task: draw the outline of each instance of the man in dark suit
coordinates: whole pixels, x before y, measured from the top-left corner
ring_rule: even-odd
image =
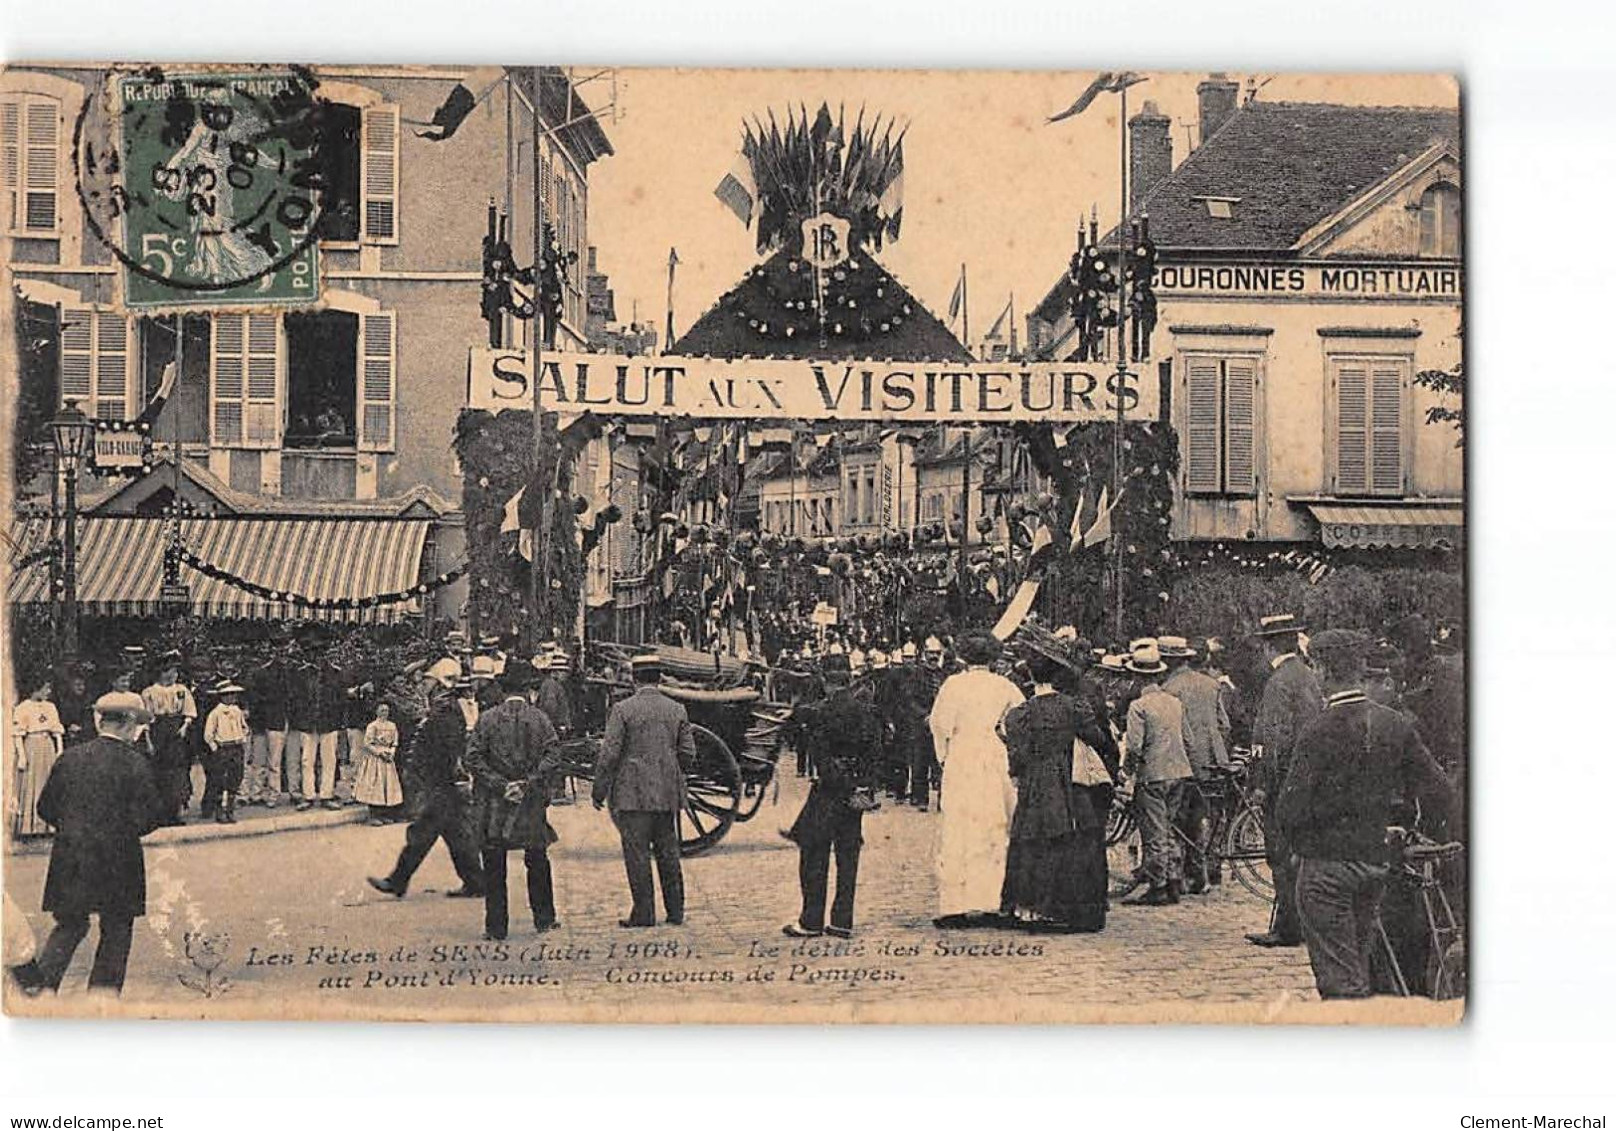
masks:
[[[874,711],[850,691],[850,666],[846,656],[827,657],[825,677],[830,694],[826,701],[806,709],[802,740],[809,745],[818,774],[798,819],[784,835],[799,846],[799,881],[803,905],[798,920],[782,928],[786,936],[804,938],[828,933],[844,939],[852,936],[857,873],[862,843],[862,819],[866,806],[854,800],[871,795],[881,767],[881,726]],[[825,918],[829,870],[833,853],[836,861],[836,889],[828,927]]]
[[[522,665],[510,665],[498,680],[504,698],[481,714],[467,742],[465,764],[473,779],[473,829],[482,848],[485,908],[485,938],[502,941],[508,934],[507,856],[511,849],[523,850],[529,905],[536,931],[545,932],[558,927],[548,846],[558,839],[546,817],[552,781],[561,764],[558,735],[546,715],[526,699],[529,676]]]
[[[1327,705],[1300,734],[1277,808],[1277,819],[1287,843],[1298,856],[1296,892],[1301,925],[1318,991],[1323,999],[1370,997],[1370,959],[1389,867],[1394,861],[1387,845],[1388,828],[1401,820],[1398,810],[1416,808],[1430,829],[1440,832],[1454,807],[1453,790],[1408,718],[1369,699],[1363,688],[1367,639],[1357,633],[1331,629],[1316,637],[1311,650],[1322,670]]]
[[[1301,623],[1290,613],[1262,617],[1256,636],[1262,647],[1271,672],[1265,684],[1252,730],[1255,757],[1254,780],[1263,795],[1262,807],[1266,855],[1274,881],[1275,895],[1268,932],[1247,935],[1248,942],[1265,947],[1291,947],[1303,945],[1302,930],[1296,907],[1296,873],[1292,850],[1276,817],[1276,808],[1298,736],[1323,709],[1323,698],[1316,675],[1300,654]]]
[[[609,715],[593,784],[593,801],[597,809],[609,804],[612,817],[619,830],[632,903],[631,915],[619,921],[622,927],[641,928],[655,926],[655,906],[650,861],[655,858],[668,924],[681,925],[685,915],[677,815],[685,800],[684,768],[695,765],[694,737],[685,707],[660,691],[661,661],[656,654],[642,654],[630,660],[636,689],[633,695],[613,706]]]
[[[391,873],[385,878],[369,877],[368,882],[376,890],[402,898],[406,893],[411,878],[440,836],[446,844],[462,886],[448,893],[449,897],[482,898],[483,878],[477,847],[467,831],[461,781],[467,734],[464,715],[455,694],[453,670],[437,667],[423,677],[430,685],[427,716],[409,745],[403,767],[410,780],[411,805],[415,815],[405,834],[405,844]]]
[[[95,702],[97,738],[68,749],[53,768],[37,802],[38,814],[56,829],[41,907],[55,916],[56,925],[36,960],[13,969],[18,984],[30,996],[57,990],[79,944],[88,935],[90,914],[99,916],[100,934],[89,981],[91,991],[122,991],[132,939],[133,920],[145,914],[145,872],[141,837],[162,825],[164,811],[153,772],[136,741],[153,717],[139,694],[112,691]]]

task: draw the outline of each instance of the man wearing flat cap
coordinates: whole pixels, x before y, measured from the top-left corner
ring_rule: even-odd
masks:
[[[1332,628],[1312,639],[1310,650],[1321,670],[1326,707],[1299,735],[1276,813],[1281,832],[1297,858],[1296,901],[1318,992],[1323,999],[1370,997],[1370,955],[1376,943],[1380,907],[1392,858],[1387,845],[1387,829],[1400,822],[1399,809],[1417,807],[1429,829],[1440,830],[1454,806],[1453,790],[1407,718],[1369,699],[1363,688],[1368,640],[1358,633]]]
[[[653,856],[660,882],[667,921],[674,926],[684,923],[684,898],[677,816],[685,801],[684,767],[695,764],[694,737],[685,707],[660,691],[661,661],[655,653],[635,655],[630,662],[636,692],[613,706],[608,717],[592,790],[595,808],[607,806],[619,831],[632,904],[629,916],[618,922],[627,929],[655,926],[655,903],[651,874]]]
[[[132,939],[133,921],[145,913],[145,870],[140,838],[161,825],[163,812],[152,770],[137,741],[153,717],[139,694],[127,691],[104,694],[93,706],[98,737],[67,749],[52,770],[37,802],[38,815],[56,829],[41,907],[55,917],[56,925],[36,960],[13,969],[18,984],[29,996],[58,989],[75,952],[88,933],[90,915],[99,916],[100,934],[89,980],[91,991],[122,991]]]
[[[1253,777],[1262,794],[1265,852],[1276,886],[1269,931],[1246,935],[1249,942],[1263,947],[1292,947],[1302,945],[1301,925],[1296,911],[1293,854],[1275,818],[1275,809],[1298,735],[1322,711],[1323,701],[1317,676],[1300,654],[1301,621],[1290,613],[1262,617],[1255,635],[1271,671],[1265,683],[1251,732],[1256,760]]]

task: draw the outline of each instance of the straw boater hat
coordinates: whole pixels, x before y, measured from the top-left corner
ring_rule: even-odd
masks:
[[[95,702],[92,709],[95,715],[102,718],[126,718],[138,723],[151,723],[155,716],[146,706],[142,697],[138,693],[113,691],[102,695]]]
[[[1284,613],[1260,617],[1258,626],[1253,635],[1260,637],[1268,637],[1288,635],[1302,632],[1306,628],[1294,614]]]
[[[432,679],[445,688],[453,688],[463,676],[462,668],[459,662],[451,657],[446,657],[437,661],[427,668],[424,674],[428,678]]]
[[[548,656],[547,669],[553,671],[563,671],[570,670],[571,662],[571,654],[559,648]]]
[[[1168,667],[1163,660],[1158,640],[1154,638],[1141,638],[1130,643],[1130,654],[1125,666],[1129,672],[1141,675],[1153,675],[1165,673]]]
[[[1103,671],[1114,674],[1126,674],[1126,662],[1124,656],[1111,654],[1103,654],[1099,660],[1099,666]]]
[[[931,653],[941,653],[944,649],[941,641],[936,635],[929,635],[924,642],[924,651]]]
[[[1192,658],[1198,653],[1186,638],[1178,636],[1160,636],[1157,640],[1161,657],[1165,659],[1178,658]]]
[[[904,662],[912,661],[917,657],[918,651],[913,641],[906,641],[902,647],[901,654]]]
[[[214,693],[218,695],[237,694],[244,692],[245,688],[231,680],[225,679],[215,686]]]
[[[635,673],[654,671],[660,671],[662,667],[662,659],[658,653],[653,651],[639,653],[631,657],[630,662],[631,670]]]
[[[889,661],[886,653],[878,650],[874,650],[869,653],[868,661],[871,669],[874,670],[887,669]]]

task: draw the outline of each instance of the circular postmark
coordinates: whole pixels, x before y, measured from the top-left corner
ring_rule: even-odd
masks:
[[[314,75],[304,68],[238,67],[169,75],[158,68],[108,72],[98,95],[87,99],[75,125],[73,145],[75,184],[91,233],[128,269],[129,302],[160,303],[165,295],[182,303],[206,296],[253,301],[255,294],[287,289],[286,297],[315,298],[314,255],[331,180],[321,158],[326,118]]]

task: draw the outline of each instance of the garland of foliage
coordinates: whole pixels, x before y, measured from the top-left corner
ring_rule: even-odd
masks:
[[[1127,422],[1123,425],[1123,489],[1111,512],[1112,537],[1123,539],[1123,636],[1153,632],[1169,599],[1179,563],[1170,538],[1174,485],[1179,467],[1179,445],[1175,430],[1161,422]],[[1055,532],[1069,531],[1079,507],[1093,508],[1099,492],[1113,483],[1113,423],[1089,422],[1059,432],[1048,423],[1019,426],[1035,465],[1051,479],[1056,495],[1051,526]],[[1070,553],[1067,538],[1056,537],[1055,559],[1046,573],[1039,607],[1046,623],[1071,624],[1093,640],[1111,638],[1112,578],[1106,567],[1112,547]]]
[[[541,497],[548,490],[558,500],[567,497],[572,477],[572,456],[552,427],[534,444],[532,412],[513,408],[496,414],[468,408],[457,419],[453,447],[463,475],[462,507],[465,518],[472,626],[477,633],[519,633],[527,644],[546,639],[568,639],[574,635],[583,579],[583,556],[577,538],[577,516],[572,506],[552,505],[549,538],[536,531],[534,555],[549,554],[539,565],[542,583],[535,591],[530,581],[531,564],[518,552],[518,536],[501,533],[507,502],[525,488]],[[536,468],[550,468],[549,475],[535,476]]]

